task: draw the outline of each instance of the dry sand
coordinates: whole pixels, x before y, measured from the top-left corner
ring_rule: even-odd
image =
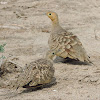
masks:
[[[67,30],[72,32],[78,36],[83,44],[91,60],[96,66],[86,65],[78,63],[80,62],[67,63],[57,62],[59,63],[54,63],[54,66],[56,70],[55,75],[57,82],[57,84],[49,88],[43,88],[45,89],[30,92],[19,94],[14,95],[11,90],[5,89],[0,89],[0,100],[100,100],[100,26],[100,1],[98,0],[0,0],[0,44],[4,43],[8,43],[5,47],[5,51],[2,55],[14,57],[14,61],[20,65],[20,66],[24,67],[26,63],[28,63],[37,59],[45,57],[45,54],[48,49],[48,43],[47,43],[50,32],[51,20],[44,14],[48,11],[54,11],[58,13],[61,26]],[[97,36],[98,41],[95,38],[95,33]]]

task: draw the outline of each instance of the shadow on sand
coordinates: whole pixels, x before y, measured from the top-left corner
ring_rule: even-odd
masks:
[[[82,62],[78,60],[68,58],[68,57],[64,59],[65,58],[57,57],[56,58],[54,61],[54,63],[59,63],[59,62],[68,64],[77,65],[92,65],[90,63],[86,62]]]

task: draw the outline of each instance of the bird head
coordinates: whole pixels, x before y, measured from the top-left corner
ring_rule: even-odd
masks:
[[[56,50],[49,50],[46,54],[46,58],[53,60],[54,60],[56,56],[59,56],[59,52],[62,50],[60,49]]]
[[[58,21],[58,15],[54,12],[47,12],[47,16],[53,21]]]
[[[53,60],[53,59],[56,55],[57,54],[53,51],[49,50],[46,54],[46,58]]]

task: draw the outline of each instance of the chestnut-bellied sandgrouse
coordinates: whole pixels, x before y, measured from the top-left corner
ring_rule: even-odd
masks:
[[[55,12],[47,12],[47,16],[51,19],[52,23],[52,29],[48,43],[49,45],[50,50],[48,52],[48,56],[52,59],[55,55],[60,57],[65,58],[69,57],[69,58],[78,60],[83,62],[87,61],[85,62],[90,62],[86,52],[83,46],[78,37],[71,32],[68,32],[61,27],[59,23],[58,16]]]
[[[7,88],[11,88],[16,89],[20,87],[21,87],[25,86],[23,87],[28,88],[35,87],[33,88],[44,86],[47,84],[49,85],[49,84],[51,85],[56,83],[54,76],[55,68],[54,70],[53,64],[51,60],[44,58],[42,58],[37,60],[32,62],[31,62],[25,66],[25,67],[21,73],[17,76],[16,77],[13,81],[13,79],[8,82],[6,80],[2,80],[0,83],[0,87]],[[9,79],[9,77],[6,78]]]
[[[46,59],[39,59],[35,61],[30,63],[30,64],[27,65],[23,73],[21,74],[20,75],[17,81],[17,83],[18,87],[22,86],[26,86],[27,89],[27,86],[34,86],[34,87],[39,85],[43,85],[53,82],[54,74],[55,68],[54,70],[53,64],[50,60]]]

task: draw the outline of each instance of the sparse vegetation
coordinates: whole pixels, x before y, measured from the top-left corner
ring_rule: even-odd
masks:
[[[7,44],[5,43],[2,45],[0,45],[0,53],[3,53],[4,51],[4,46]],[[0,56],[0,66],[2,62],[2,59],[5,59],[5,56],[1,55],[3,56]]]
[[[1,53],[4,52],[4,46],[7,44],[5,43],[2,45],[0,45],[0,51]]]

